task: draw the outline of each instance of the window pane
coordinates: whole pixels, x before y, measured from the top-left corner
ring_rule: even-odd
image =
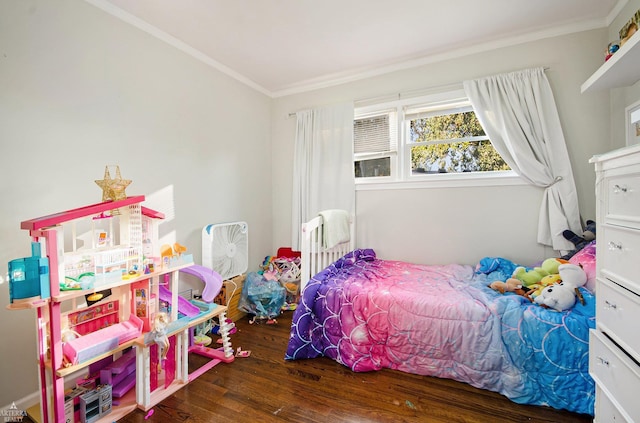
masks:
[[[459,142],[413,146],[411,150],[411,174],[416,175],[430,173],[450,173],[496,171],[510,170],[509,167],[495,150],[489,141],[467,141]]]
[[[388,152],[391,146],[390,135],[390,129],[389,114],[359,119],[354,120],[354,153]]]
[[[355,161],[355,174],[356,178],[369,177],[376,177],[391,176],[391,161],[390,157],[384,157],[380,158],[365,160],[361,160]]]
[[[485,136],[484,131],[473,111],[457,113],[411,119],[410,121],[410,141],[415,142],[434,141],[438,140],[455,139],[477,136]]]

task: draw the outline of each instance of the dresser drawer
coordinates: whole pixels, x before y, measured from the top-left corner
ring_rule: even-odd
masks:
[[[604,332],[610,336],[631,355],[640,362],[640,337],[638,334],[637,322],[640,322],[640,296],[636,295],[608,280],[598,279],[596,301],[596,310],[597,326]]]
[[[605,223],[611,223],[640,228],[640,173],[636,173],[625,175],[614,176],[606,178],[606,191],[605,196],[606,200],[605,215],[604,214]]]
[[[596,330],[590,330],[589,367],[591,375],[600,389],[606,393],[609,398],[615,399],[618,411],[627,421],[634,422],[632,416],[636,417],[640,416],[640,402],[638,398],[637,388],[640,384],[640,367],[620,350],[603,334]]]
[[[621,411],[617,409],[617,407],[614,403],[598,385],[596,385],[595,420],[594,418],[594,423],[631,423],[633,422],[624,418]]]
[[[614,226],[606,224],[599,232],[597,257],[602,274],[610,278],[637,293],[640,293],[640,255],[640,231],[623,227]]]

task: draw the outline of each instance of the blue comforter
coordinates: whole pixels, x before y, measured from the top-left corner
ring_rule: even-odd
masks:
[[[515,294],[503,295],[491,290],[488,296],[489,306],[501,323],[502,342],[514,365],[519,369],[522,379],[521,394],[510,398],[515,402],[529,404],[548,405],[552,407],[590,415],[594,415],[595,386],[593,380],[588,373],[589,329],[595,328],[595,298],[588,290],[581,288],[585,303],[577,302],[573,308],[563,312],[559,312],[541,307]],[[480,279],[472,284],[483,287],[485,277],[478,275]]]

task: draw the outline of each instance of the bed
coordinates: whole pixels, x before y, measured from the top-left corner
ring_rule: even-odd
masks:
[[[487,257],[474,266],[461,264],[423,265],[379,259],[373,249],[351,249],[353,241],[334,247],[333,256],[345,253],[330,263],[322,263],[329,255],[318,242],[322,219],[315,218],[315,223],[303,227],[302,269],[309,274],[303,275],[301,299],[293,315],[290,338],[285,357],[288,361],[326,356],[358,372],[374,371],[387,368],[410,373],[452,379],[502,394],[517,403],[548,406],[573,412],[594,415],[595,385],[588,372],[588,333],[595,325],[595,297],[588,288],[580,288],[584,301],[563,312],[546,309],[512,293],[502,294],[487,287],[491,281],[507,279],[517,264],[501,257]],[[595,274],[595,241],[572,257],[569,261],[582,264],[592,285]]]

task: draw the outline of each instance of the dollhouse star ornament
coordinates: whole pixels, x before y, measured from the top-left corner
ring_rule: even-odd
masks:
[[[122,179],[119,166],[115,166],[116,170],[116,177],[112,180],[108,164],[105,168],[104,176],[102,180],[95,180],[96,184],[103,190],[102,200],[103,202],[110,201],[114,201],[126,199],[125,188],[133,181],[125,179]]]

